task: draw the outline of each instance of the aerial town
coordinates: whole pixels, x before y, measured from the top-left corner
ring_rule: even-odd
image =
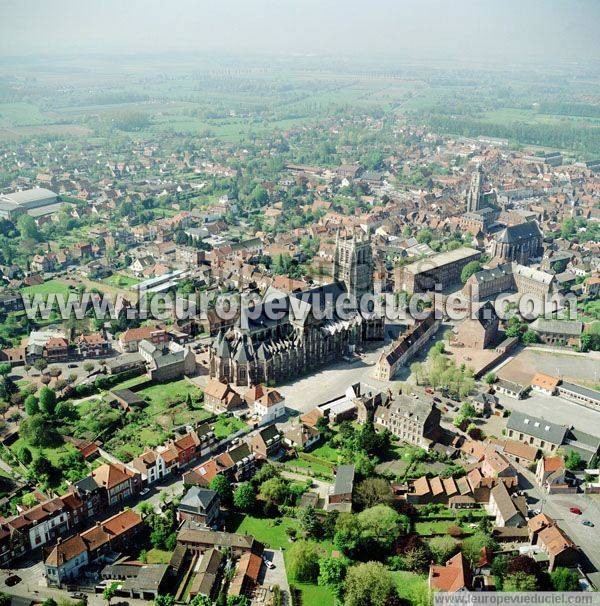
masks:
[[[124,70],[105,64],[97,86],[85,70],[69,79],[58,68],[43,75],[33,64],[0,72],[0,605],[376,606],[430,605],[438,592],[594,592],[600,590],[600,138],[598,90],[564,105],[554,130],[542,128],[533,113],[557,100],[533,87],[522,90],[523,106],[544,93],[527,122],[493,123],[491,108],[489,123],[472,121],[453,131],[435,76],[412,73],[320,71],[309,62],[287,72],[173,67],[170,79],[140,62]],[[458,103],[467,104],[488,89],[457,86]],[[573,93],[565,77],[561,101]],[[434,98],[428,114],[414,109]]]

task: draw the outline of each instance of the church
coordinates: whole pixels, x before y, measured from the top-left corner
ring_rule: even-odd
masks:
[[[342,317],[335,308],[335,301],[346,294],[354,301],[359,301],[362,295],[373,293],[373,261],[369,235],[353,233],[337,236],[333,267],[334,282],[290,295],[274,289],[268,290],[259,309],[253,308],[250,313],[242,314],[242,318],[235,327],[218,335],[212,343],[209,363],[210,377],[239,386],[249,386],[261,383],[276,384],[316,370],[360,349],[367,342],[384,340],[384,318],[359,311],[357,305]]]

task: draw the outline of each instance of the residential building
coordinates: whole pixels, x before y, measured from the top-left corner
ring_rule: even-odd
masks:
[[[250,438],[250,445],[253,453],[258,457],[264,459],[268,459],[278,457],[282,452],[281,443],[282,439],[281,434],[275,425],[271,424],[261,429]]]
[[[339,465],[336,470],[335,482],[328,492],[326,500],[326,509],[339,511],[350,512],[352,508],[352,498],[354,486],[354,482],[355,470],[353,465]]]
[[[191,486],[181,500],[180,504],[177,509],[177,518],[179,522],[186,520],[190,520],[209,527],[215,526],[218,522],[220,514],[220,500],[218,495],[215,491],[195,486]]]
[[[425,394],[397,394],[385,404],[379,405],[375,411],[373,421],[375,426],[387,429],[400,440],[423,448],[428,449],[430,444],[439,435],[441,413],[431,398]]]
[[[430,565],[428,582],[430,591],[437,591],[449,593],[453,593],[461,591],[467,591],[471,589],[472,579],[472,574],[471,567],[462,553],[458,553],[447,561],[444,566]]]
[[[204,406],[209,410],[215,413],[221,413],[230,411],[242,405],[242,400],[240,396],[228,383],[224,383],[216,379],[210,379],[204,390]]]
[[[564,442],[569,429],[568,427],[550,422],[543,419],[515,411],[513,411],[508,420],[506,430],[509,438],[515,439],[537,447],[544,451],[555,452]]]

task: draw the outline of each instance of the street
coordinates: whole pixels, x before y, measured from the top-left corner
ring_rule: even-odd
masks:
[[[588,575],[595,586],[600,588],[600,551],[597,546],[600,538],[600,509],[597,502],[587,495],[580,493],[569,495],[549,495],[537,484],[533,473],[516,463],[515,465],[520,475],[520,487],[527,496],[530,509],[539,509],[555,520],[558,525],[584,553],[582,568]],[[577,507],[582,510],[582,515],[573,514],[568,510],[572,507]],[[594,523],[594,528],[583,525],[583,520],[588,520]]]

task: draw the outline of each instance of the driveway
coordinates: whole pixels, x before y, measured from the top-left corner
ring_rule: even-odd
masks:
[[[262,556],[274,564],[274,568],[269,568],[265,565],[262,566],[259,578],[259,583],[266,588],[266,597],[271,593],[267,590],[273,586],[278,585],[282,591],[283,603],[284,605],[289,603],[289,586],[286,571],[283,550],[275,550],[265,549]]]

